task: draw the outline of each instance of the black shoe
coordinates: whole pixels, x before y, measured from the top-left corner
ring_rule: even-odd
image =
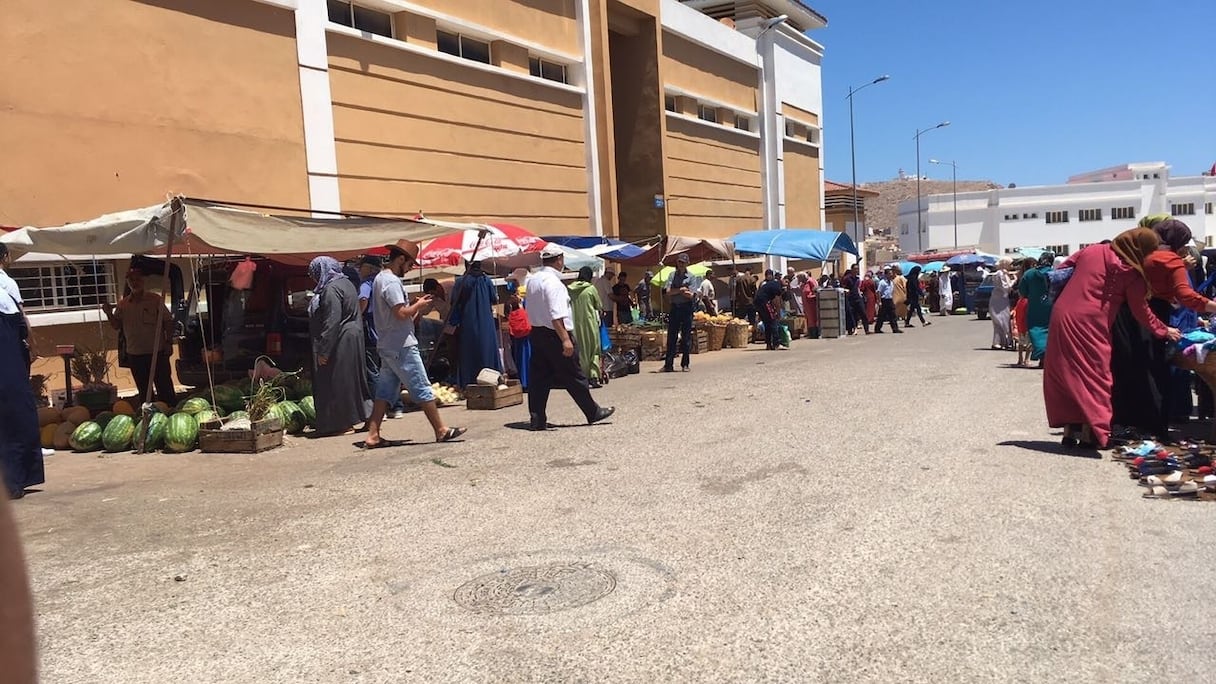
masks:
[[[682,365],[681,367],[681,371],[684,372],[689,372],[690,368],[688,365]]]
[[[922,325],[924,326],[928,326],[932,324],[930,320],[929,322],[923,322]]]
[[[597,389],[602,387],[602,384],[597,380],[590,380],[588,384],[590,389]]]
[[[602,421],[612,416],[615,412],[615,407],[600,407],[595,414],[595,415],[588,420],[588,424],[594,424]]]
[[[534,431],[546,431],[550,426],[545,417],[541,417],[534,414],[530,414],[529,430]]]
[[[675,372],[675,369],[672,367],[665,366],[661,368],[659,372],[664,373],[670,373]]]
[[[892,332],[896,334],[903,334],[903,331],[901,330],[893,330]]]
[[[9,492],[9,500],[15,500],[21,499],[25,496],[26,492],[22,489],[20,490],[16,490]]]
[[[914,325],[907,322],[905,324],[905,328],[912,328],[916,327]]]

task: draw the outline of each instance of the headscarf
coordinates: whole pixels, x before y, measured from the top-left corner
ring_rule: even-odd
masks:
[[[1146,284],[1146,299],[1152,297],[1152,290],[1142,264],[1144,260],[1160,247],[1160,239],[1154,230],[1144,228],[1138,228],[1125,231],[1117,236],[1111,243],[1112,250],[1128,265],[1140,273]]]
[[[591,282],[593,278],[593,269],[589,266],[584,266],[579,269],[578,276],[578,280],[586,282]]]
[[[1138,223],[1138,227],[1143,228],[1153,228],[1158,224],[1171,218],[1170,214],[1154,214],[1143,217]]]
[[[346,277],[343,271],[343,266],[334,258],[327,256],[318,256],[311,261],[308,267],[308,275],[317,282],[313,291],[316,296],[312,297],[309,303],[309,312],[313,313],[319,304],[321,292],[336,279]]]
[[[1053,270],[1060,269],[1067,260],[1067,258],[1063,256],[1057,256],[1053,262],[1052,266]]]
[[[1051,268],[1054,262],[1056,256],[1054,252],[1044,251],[1038,259],[1038,267]]]
[[[1170,250],[1175,252],[1188,245],[1192,239],[1192,233],[1189,227],[1181,221],[1172,218],[1168,218],[1151,226],[1160,239],[1162,247],[1167,246]]]

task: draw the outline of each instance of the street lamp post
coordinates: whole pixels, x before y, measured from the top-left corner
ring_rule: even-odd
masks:
[[[943,121],[935,126],[919,130],[918,129],[914,137],[916,144],[916,174],[917,210],[918,253],[923,253],[922,203],[920,183],[921,181],[920,158],[919,140],[922,134],[927,132],[945,127],[950,125],[950,121]]]
[[[850,86],[847,98],[849,102],[850,144],[852,175],[853,230],[853,239],[855,244],[860,244],[858,232],[860,224],[859,213],[855,151],[854,120],[853,98],[854,94],[870,86],[880,83],[889,79],[890,75],[883,75],[857,88]]]
[[[958,251],[958,231],[957,208],[957,165],[956,161],[945,162],[930,158],[929,163],[933,164],[950,165],[952,168],[952,187],[953,211],[954,233],[954,250]]]

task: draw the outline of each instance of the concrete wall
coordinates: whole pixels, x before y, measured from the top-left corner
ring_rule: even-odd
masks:
[[[786,227],[791,228],[823,228],[821,221],[823,204],[822,195],[821,162],[818,148],[807,144],[789,140],[784,140],[784,174],[786,205]]]
[[[760,175],[759,139],[720,126],[669,115],[667,142],[669,232],[675,235],[709,237],[727,237],[741,231],[760,228],[762,218]]]
[[[412,0],[412,4],[486,28],[495,33],[508,35],[558,51],[575,55],[580,53],[579,30],[575,8],[576,0],[461,0],[457,3],[450,0]]]

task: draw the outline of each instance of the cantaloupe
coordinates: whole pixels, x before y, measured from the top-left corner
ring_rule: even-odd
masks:
[[[44,427],[52,424],[56,424],[62,421],[62,413],[59,409],[50,407],[38,408],[38,418],[40,427]]]
[[[40,432],[40,440],[42,448],[53,448],[55,435],[61,423],[52,423],[41,427]]]
[[[64,422],[58,426],[53,436],[52,443],[54,449],[69,449],[71,436],[76,428],[75,425],[69,422]]]
[[[91,415],[88,408],[78,406],[73,406],[64,410],[62,414],[62,421],[71,423],[75,426],[91,420]]]
[[[130,416],[135,416],[135,411],[131,403],[126,400],[119,400],[113,405],[112,410],[115,414]]]

